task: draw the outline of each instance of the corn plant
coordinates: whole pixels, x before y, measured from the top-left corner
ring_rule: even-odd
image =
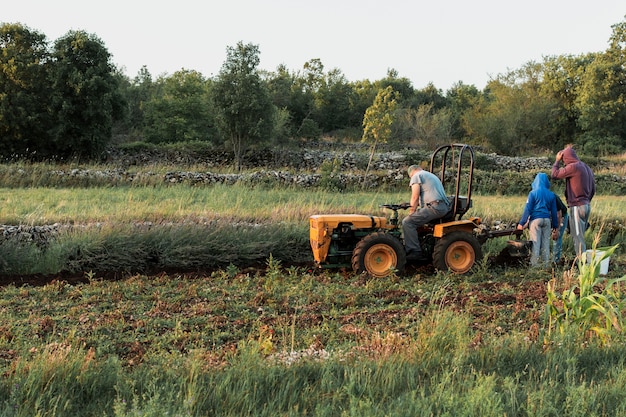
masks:
[[[562,334],[573,326],[584,337],[597,335],[604,344],[615,334],[621,333],[624,326],[624,319],[621,312],[626,305],[626,295],[622,289],[621,283],[626,280],[626,275],[620,278],[608,279],[600,275],[601,262],[610,257],[619,245],[612,246],[614,247],[594,249],[590,260],[579,259],[577,265],[579,272],[576,283],[572,285],[565,285],[562,293],[558,292],[555,280],[550,281],[547,286],[547,303],[546,312],[549,323],[549,331],[556,326]],[[569,277],[568,272],[564,275]]]

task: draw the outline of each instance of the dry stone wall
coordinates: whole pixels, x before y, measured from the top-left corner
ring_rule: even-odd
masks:
[[[316,187],[326,181],[325,186],[330,182],[338,188],[360,185],[373,188],[382,185],[396,185],[402,183],[406,168],[413,163],[430,162],[430,153],[416,149],[408,149],[401,151],[388,151],[377,153],[372,160],[367,178],[363,177],[370,159],[367,149],[355,144],[349,149],[310,149],[306,148],[298,150],[268,149],[247,153],[243,161],[245,173],[219,173],[211,172],[213,168],[230,166],[233,162],[229,152],[217,151],[206,154],[182,154],[178,152],[140,152],[116,151],[110,153],[108,162],[125,167],[163,163],[174,165],[202,167],[207,171],[174,170],[166,173],[163,180],[168,183],[219,184],[233,184],[237,183],[258,184],[268,183],[304,187]],[[525,172],[551,169],[552,160],[544,157],[525,158],[500,156],[495,154],[478,154],[476,158],[476,168],[488,171],[501,171]],[[144,179],[157,175],[149,172],[133,174],[123,169],[106,171],[96,171],[74,170],[66,172],[58,171],[57,175],[72,177],[97,179],[107,175],[115,181],[130,182]]]
[[[222,168],[233,163],[228,152],[220,151],[213,152],[209,155],[199,155],[150,151],[133,153],[117,150],[110,153],[107,164],[116,168],[98,170],[92,169],[55,169],[49,174],[77,183],[94,181],[100,183],[164,182],[171,184],[181,183],[200,184],[222,184],[231,185],[237,183],[256,185],[268,184],[310,188],[329,185],[341,189],[356,185],[374,189],[381,186],[406,186],[406,167],[411,164],[430,161],[430,153],[414,149],[376,153],[369,175],[364,175],[369,156],[366,148],[337,150],[327,149],[267,150],[247,153],[244,163],[247,172],[237,173],[213,173],[210,168]],[[523,180],[524,187],[529,186],[531,177],[538,171],[548,172],[551,168],[553,160],[545,157],[534,157],[526,158],[476,153],[476,169],[485,172],[501,172],[520,173],[528,177]],[[58,224],[46,225],[0,225],[0,241],[9,241],[45,246],[60,233],[77,226]],[[173,165],[201,167],[206,171],[173,170],[164,174],[130,168],[164,163]],[[606,174],[596,178],[603,183],[625,184],[626,178],[613,174]]]
[[[275,170],[286,169],[300,171],[317,171],[326,165],[333,165],[338,171],[365,171],[369,158],[368,149],[358,145],[352,145],[342,149],[315,149],[303,148],[298,150],[288,149],[267,149],[247,152],[241,164],[248,170],[257,169],[270,169]],[[137,166],[163,163],[184,166],[195,165],[210,168],[232,166],[234,162],[231,153],[217,150],[203,153],[188,153],[160,151],[132,151],[119,149],[110,151],[108,155],[108,162],[121,167]],[[553,160],[545,157],[534,157],[526,158],[476,153],[476,160],[488,168],[507,170],[519,172],[550,169]],[[418,149],[407,149],[399,151],[388,151],[376,152],[369,170],[404,170],[408,165],[430,160],[431,152]],[[486,169],[479,165],[478,169]]]
[[[331,189],[343,189],[356,186],[370,188],[385,186],[403,186],[406,167],[415,163],[430,163],[430,153],[417,149],[407,149],[400,151],[384,151],[375,154],[366,178],[365,176],[369,158],[368,149],[355,146],[347,149],[307,149],[293,150],[267,149],[247,153],[243,161],[244,171],[240,173],[223,173],[233,163],[230,154],[224,151],[207,151],[203,154],[197,153],[142,151],[115,151],[110,154],[106,165],[117,167],[104,170],[74,169],[52,171],[51,175],[61,178],[61,184],[92,184],[157,183],[224,184],[279,185],[309,188],[321,186]],[[549,172],[553,162],[553,158],[541,157],[512,157],[477,152],[475,160],[476,176],[475,186],[484,188],[481,192],[502,192],[517,193],[526,191],[536,172]],[[597,175],[598,186],[613,193],[620,193],[626,182],[624,177],[614,174]],[[142,167],[164,164],[180,167],[164,174],[147,171]],[[608,173],[608,166],[601,166],[598,161],[592,168],[597,172],[601,169]]]

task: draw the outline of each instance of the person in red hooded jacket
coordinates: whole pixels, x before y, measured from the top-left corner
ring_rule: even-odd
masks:
[[[565,179],[565,195],[569,213],[569,229],[572,236],[577,257],[583,261],[582,257],[586,250],[586,245],[584,237],[588,223],[590,212],[590,203],[596,192],[595,177],[590,167],[579,159],[575,151],[571,145],[567,145],[565,148],[557,153],[555,161],[553,165],[551,175],[553,179]],[[565,165],[561,168],[561,162]]]

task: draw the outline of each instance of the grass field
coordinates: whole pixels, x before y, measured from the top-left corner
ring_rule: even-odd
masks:
[[[310,214],[331,213],[355,213],[384,215],[385,211],[378,206],[382,204],[403,202],[409,198],[408,192],[330,192],[322,190],[292,189],[267,189],[220,185],[205,187],[179,185],[152,187],[107,187],[52,189],[48,188],[0,189],[0,218],[2,223],[11,224],[90,223],[97,222],[126,223],[148,221],[164,222],[171,221],[177,222],[190,219],[232,218],[266,222],[306,222]],[[483,217],[486,221],[497,220],[518,220],[523,210],[526,196],[487,196],[473,195],[473,207],[467,215]],[[594,197],[592,205],[592,216],[596,217],[598,222],[623,219],[626,208],[626,199],[619,196],[599,196]]]
[[[2,200],[0,207],[0,219],[9,224],[38,224],[74,222],[78,223],[109,222],[118,223],[144,221],[181,221],[187,219],[233,218],[277,222],[306,222],[309,216],[316,213],[344,212],[384,214],[381,204],[402,202],[408,198],[408,193],[378,193],[356,192],[334,193],[317,190],[293,189],[252,189],[248,187],[219,185],[211,187],[196,187],[181,185],[174,187],[163,186],[154,188],[130,187],[72,189],[30,188],[26,189],[0,189]],[[515,216],[516,212],[523,210],[524,197],[503,199],[496,197],[476,197],[473,212],[479,213],[483,212],[496,218]]]
[[[343,270],[317,270],[308,262],[288,262],[300,250],[308,256],[307,218],[312,214],[336,212],[384,214],[379,204],[406,201],[409,193],[333,192],[232,186],[160,186],[145,187],[31,188],[2,188],[1,223],[38,225],[53,223],[99,225],[85,232],[72,232],[45,248],[0,245],[3,268],[23,268],[24,273],[46,273],[30,267],[37,264],[55,269],[72,261],[82,280],[70,283],[61,275],[48,275],[44,285],[13,284],[0,286],[0,416],[384,416],[399,415],[474,416],[619,416],[626,415],[626,347],[621,310],[625,305],[620,283],[610,284],[626,274],[623,250],[626,203],[624,197],[598,196],[593,200],[591,242],[615,230],[611,243],[621,245],[612,256],[609,276],[594,278],[589,296],[604,308],[616,307],[620,314],[607,324],[590,306],[570,320],[547,312],[549,289],[554,288],[559,301],[580,309],[584,302],[576,297],[576,278],[559,269],[546,271],[482,262],[468,276],[456,276],[424,268],[375,280]],[[475,196],[471,214],[492,221],[516,221],[522,213],[525,197]],[[174,272],[165,268],[156,276],[133,272],[130,264],[149,255],[160,265],[192,267],[197,273]],[[112,280],[97,273],[97,261],[126,272]],[[602,338],[582,322],[608,329]],[[497,254],[499,242],[490,242],[486,250]],[[133,223],[154,223],[138,230]],[[225,262],[208,265],[221,256]]]
[[[27,225],[60,224],[63,231],[44,245],[25,245],[10,241],[0,246],[0,266],[5,275],[14,276],[67,272],[75,275],[92,271],[105,273],[156,272],[163,270],[210,271],[232,263],[238,267],[262,263],[271,255],[285,264],[310,262],[312,258],[308,241],[308,219],[310,215],[336,212],[387,215],[381,204],[406,201],[407,194],[399,192],[332,192],[319,190],[286,189],[220,185],[209,187],[197,187],[179,184],[175,186],[141,187],[99,187],[62,189],[32,188],[3,189],[0,216],[5,224]],[[596,196],[592,208],[592,229],[589,233],[590,246],[597,233],[601,238],[599,246],[613,245],[624,240],[623,216],[626,200],[613,196]],[[475,194],[473,207],[467,216],[479,216],[489,228],[495,221],[515,222],[521,215],[526,197],[481,196]],[[505,240],[487,241],[484,252],[499,252]]]
[[[548,272],[532,272],[517,268],[487,268],[462,277],[424,271],[406,276],[371,280],[342,271],[326,272],[287,267],[269,259],[265,269],[225,268],[208,276],[169,274],[155,276],[135,275],[115,282],[90,276],[87,283],[73,284],[58,280],[43,286],[6,286],[0,289],[0,416],[185,416],[416,415],[483,416],[520,415],[626,415],[623,391],[626,387],[625,337],[616,331],[608,344],[573,328],[563,333],[549,328],[546,314],[546,282],[555,277]]]

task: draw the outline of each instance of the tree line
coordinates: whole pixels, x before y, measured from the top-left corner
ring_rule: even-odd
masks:
[[[182,69],[172,74],[153,77],[145,65],[132,80],[112,63],[104,42],[95,35],[73,30],[50,44],[44,35],[19,23],[5,23],[0,26],[0,155],[5,158],[48,159],[97,158],[113,143],[141,141],[155,143],[202,141],[217,147],[227,147],[234,152],[237,166],[247,148],[259,146],[293,146],[326,137],[339,141],[362,141],[395,145],[415,144],[431,148],[450,141],[464,142],[506,155],[524,155],[560,149],[564,144],[573,143],[585,153],[595,155],[612,154],[626,149],[626,20],[614,25],[606,50],[578,55],[548,56],[491,79],[482,90],[460,81],[444,92],[432,84],[420,89],[414,88],[411,81],[392,69],[380,80],[349,81],[337,68],[327,70],[319,59],[312,59],[295,72],[281,65],[274,71],[261,71],[259,45],[239,43],[226,48],[226,58],[217,76],[207,77],[194,70]]]

